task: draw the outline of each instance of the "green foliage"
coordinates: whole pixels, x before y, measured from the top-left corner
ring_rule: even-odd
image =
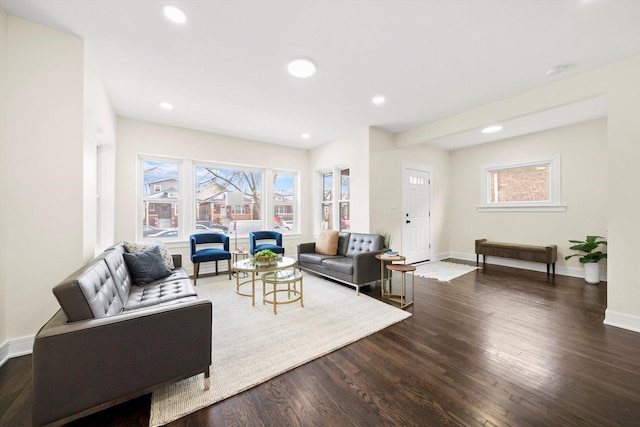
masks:
[[[565,256],[565,261],[578,255],[580,263],[596,263],[603,259],[607,259],[607,253],[600,251],[594,251],[601,245],[607,245],[607,241],[597,239],[604,239],[600,236],[587,236],[586,241],[574,240],[569,240],[570,243],[574,243],[576,244],[569,249],[583,252],[586,254],[576,254]]]
[[[270,250],[263,250],[258,252],[257,252],[254,257],[256,258],[261,257],[277,257],[277,254],[274,252]]]
[[[383,237],[384,241],[384,247],[388,249],[391,249],[392,236],[384,230],[380,230],[375,233]]]

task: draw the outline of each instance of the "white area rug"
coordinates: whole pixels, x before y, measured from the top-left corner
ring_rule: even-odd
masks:
[[[475,270],[479,268],[477,267],[463,264],[441,261],[432,261],[425,264],[415,266],[418,267],[414,273],[414,274],[421,277],[435,279],[439,281],[448,282],[458,277]]]
[[[409,317],[410,313],[362,294],[356,296],[355,289],[330,282],[310,274],[304,273],[304,309],[299,302],[278,307],[278,314],[274,315],[272,305],[262,305],[262,281],[256,281],[256,306],[252,307],[250,298],[238,295],[234,292],[235,278],[231,281],[219,277],[199,279],[197,289],[199,296],[213,300],[213,360],[211,370],[211,387],[208,392],[203,390],[204,378],[202,374],[155,391],[152,396],[150,426],[163,425],[180,417],[239,393],[283,373]]]

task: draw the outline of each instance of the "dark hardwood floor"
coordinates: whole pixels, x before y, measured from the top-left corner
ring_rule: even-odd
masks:
[[[257,387],[173,422],[170,426],[376,426],[385,425],[420,426],[443,425],[496,426],[640,426],[640,334],[602,325],[606,303],[606,284],[588,285],[581,279],[559,276],[549,278],[543,273],[489,265],[485,268],[446,283],[416,277],[413,317],[291,371]],[[9,360],[0,371],[0,426],[30,425],[31,379],[29,355]],[[78,421],[72,425],[111,426],[148,425],[150,397],[145,396]],[[371,287],[364,292],[378,295],[379,289]]]

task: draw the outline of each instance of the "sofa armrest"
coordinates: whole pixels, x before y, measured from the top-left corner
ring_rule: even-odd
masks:
[[[359,285],[380,279],[380,261],[374,257],[378,254],[383,253],[387,250],[385,248],[377,251],[365,252],[352,256],[353,262],[353,283]]]
[[[83,411],[89,413],[149,392],[160,385],[208,371],[211,361],[212,337],[212,303],[208,300],[199,300],[167,306],[150,308],[108,317],[69,322],[61,310],[37,333],[33,349],[33,424],[40,425],[66,418]]]
[[[298,254],[305,253],[315,253],[315,242],[311,242],[309,243],[302,243],[298,244],[297,249],[298,247]]]

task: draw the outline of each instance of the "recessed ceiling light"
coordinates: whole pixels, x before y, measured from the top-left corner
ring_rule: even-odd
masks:
[[[491,125],[493,126],[489,126],[482,129],[481,132],[486,134],[490,133],[494,133],[502,130],[504,128],[500,125]]]
[[[186,14],[179,8],[175,6],[170,4],[163,5],[163,11],[166,18],[175,23],[180,24],[184,24],[187,20]]]
[[[301,78],[306,78],[311,76],[315,73],[316,69],[315,64],[311,61],[307,59],[297,59],[290,62],[288,66],[288,70],[290,74],[296,77]]]
[[[173,109],[173,105],[171,103],[167,102],[161,102],[160,105],[161,108],[165,110],[171,110]]]
[[[310,138],[310,134],[306,133],[302,133],[304,134],[301,134],[301,138],[305,139],[309,139]]]
[[[385,103],[385,97],[380,95],[379,95],[372,98],[372,103],[375,105],[381,105]]]

